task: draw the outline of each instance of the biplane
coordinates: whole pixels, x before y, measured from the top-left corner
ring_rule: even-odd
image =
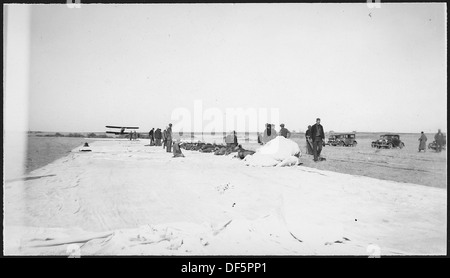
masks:
[[[139,129],[139,127],[131,127],[115,126],[106,126],[106,128],[119,129],[121,130],[119,131],[106,131],[106,133],[109,133],[117,135],[122,135],[129,134],[132,132],[126,132],[127,129]]]

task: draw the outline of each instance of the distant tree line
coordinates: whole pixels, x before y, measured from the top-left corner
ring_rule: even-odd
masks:
[[[85,138],[111,138],[105,134],[101,134],[89,133],[86,135],[87,134],[77,133],[70,133],[66,135],[64,135],[58,132],[57,132],[53,134],[48,134],[42,135],[40,134],[36,136],[43,137],[66,137]]]

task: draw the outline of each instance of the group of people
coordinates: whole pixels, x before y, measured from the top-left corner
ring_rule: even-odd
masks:
[[[184,157],[184,156],[181,151],[179,144],[180,144],[179,140],[175,141],[173,140],[172,129],[172,125],[170,122],[167,127],[162,132],[160,128],[155,129],[153,127],[149,132],[150,146],[162,146],[164,150],[165,148],[167,153],[171,153],[172,151],[172,146],[173,148],[173,153],[174,157]]]
[[[445,144],[445,138],[440,129],[438,129],[438,131],[435,135],[434,137],[435,141],[435,148],[436,152],[441,152],[444,144]],[[427,138],[423,131],[422,130],[420,138],[418,139],[420,143],[419,144],[419,152],[423,151],[426,152],[426,144]]]
[[[173,158],[174,157],[184,157],[181,151],[180,144],[180,139],[173,140],[172,128],[172,124],[170,122],[167,127],[162,132],[160,128],[155,129],[153,127],[149,132],[150,146],[162,146],[168,153],[173,152]],[[237,136],[234,130],[231,139],[225,138],[228,147],[234,147],[238,146]],[[173,151],[172,150],[173,147]]]
[[[316,124],[312,125],[313,126],[309,125],[305,135],[307,144],[307,153],[313,155],[316,162],[326,160],[320,156],[322,150],[322,146],[324,145],[325,136],[323,127],[320,123],[320,118],[316,118]],[[267,123],[264,132],[262,136],[258,136],[258,143],[264,144],[278,136],[282,136],[286,138],[290,138],[291,132],[286,128],[284,124],[280,124],[279,135],[275,130],[274,125]]]
[[[321,157],[322,148],[325,144],[325,134],[323,126],[321,124],[321,119],[317,117],[315,125],[309,125],[305,134],[307,146],[307,153],[313,156],[315,162],[326,160]],[[152,128],[149,133],[150,142],[150,146],[163,146],[163,149],[170,153],[173,146],[173,151],[174,157],[184,157],[181,151],[179,140],[173,142],[172,129],[172,124],[169,124],[163,132],[160,128],[156,129]],[[258,143],[264,144],[278,136],[273,124],[267,123],[264,132],[261,136],[258,136]],[[445,142],[445,138],[440,129],[439,129],[437,134],[435,135],[436,151],[440,153]],[[292,133],[286,128],[284,124],[280,124],[279,136],[282,136],[289,139]],[[427,138],[422,130],[421,134],[419,147],[419,151],[425,151]],[[227,145],[237,146],[238,145],[236,133],[234,130],[231,140],[226,139]],[[137,138],[136,131],[133,136],[130,132],[130,141],[132,137]]]
[[[307,145],[307,153],[313,155],[316,162],[325,159],[320,157],[320,155],[322,148],[325,144],[325,135],[323,127],[320,123],[320,118],[316,118],[316,124],[312,125],[313,126],[309,125],[307,130],[305,134]],[[437,132],[434,137],[435,141],[435,148],[436,152],[441,152],[443,147],[445,144],[445,137],[439,128]],[[427,137],[422,130],[419,140],[420,141],[419,146],[419,152],[426,151],[426,145]]]
[[[163,132],[162,133],[160,128],[157,128],[156,130],[153,127],[149,132],[150,146],[161,146],[162,144],[162,136]],[[165,132],[167,131],[165,130],[163,131]]]
[[[291,134],[291,133],[287,128],[286,129],[284,124],[280,124],[280,128],[279,135],[277,133],[275,129],[275,125],[274,124],[266,123],[266,127],[262,135],[263,136],[258,136],[258,143],[263,144],[267,143],[268,142],[274,138],[278,136],[282,136],[286,138],[290,138]]]
[[[135,131],[130,131],[129,136],[129,140],[137,140],[139,138],[139,134]]]
[[[171,152],[172,146],[172,125],[170,122],[169,125],[162,132],[160,128],[155,129],[153,127],[149,132],[150,146],[161,146],[169,152]]]

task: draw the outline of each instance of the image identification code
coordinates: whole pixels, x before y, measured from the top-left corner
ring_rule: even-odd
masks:
[[[223,265],[197,264],[193,264],[190,263],[182,265],[181,270],[182,273],[207,273],[211,276],[215,271],[222,272],[237,272],[248,273],[252,272],[256,273],[261,272],[266,272],[266,263],[253,263],[249,262],[241,263],[225,263],[224,267]]]

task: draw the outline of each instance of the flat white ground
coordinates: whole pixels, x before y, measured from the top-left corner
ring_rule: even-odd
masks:
[[[71,251],[67,248],[76,244],[81,255],[228,255],[429,255],[445,255],[446,251],[447,190],[408,183],[402,183],[315,169],[303,166],[281,167],[251,167],[231,156],[216,156],[210,153],[183,151],[185,158],[174,158],[160,147],[146,147],[147,141],[104,140],[91,143],[92,152],[80,152],[76,149],[68,156],[30,173],[26,179],[9,181],[4,184],[4,254],[63,255]]]

